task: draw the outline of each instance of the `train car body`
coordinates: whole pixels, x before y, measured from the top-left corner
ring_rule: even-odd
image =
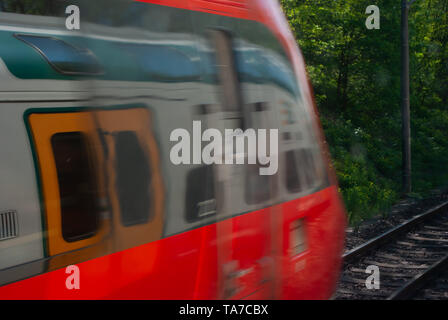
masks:
[[[2,150],[0,161],[0,299],[324,299],[331,296],[338,278],[342,252],[345,217],[315,108],[302,57],[277,3],[265,0],[188,0],[102,1],[75,1],[85,18],[79,31],[65,30],[65,19],[56,8],[42,7],[40,13],[18,12],[5,0],[0,12],[0,143]],[[172,132],[180,127],[192,132],[194,122],[200,123],[203,129],[214,128],[225,135],[225,129],[278,129],[278,170],[273,175],[259,175],[260,164],[205,164],[198,160],[188,164],[174,164],[170,156],[173,147]],[[69,264],[79,267],[79,289],[68,286]]]

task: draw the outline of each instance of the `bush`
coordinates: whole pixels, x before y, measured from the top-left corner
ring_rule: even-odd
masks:
[[[322,122],[330,148],[335,168],[339,182],[340,190],[344,199],[348,214],[349,223],[353,225],[358,223],[364,219],[369,218],[380,211],[384,211],[394,203],[398,198],[397,185],[393,180],[382,175],[375,167],[375,162],[370,158],[384,159],[380,152],[372,152],[369,147],[371,137],[362,130],[354,126],[350,120],[322,117]]]

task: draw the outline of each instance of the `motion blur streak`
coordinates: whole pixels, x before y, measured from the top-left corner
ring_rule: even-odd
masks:
[[[0,239],[0,299],[326,299],[332,295],[339,274],[344,238],[345,215],[325,146],[303,60],[277,3],[272,0],[180,0],[150,1],[107,0],[36,1],[31,5],[18,6],[15,0],[0,0],[0,61],[0,142],[5,156],[0,157],[0,212],[8,212],[1,226],[9,235]],[[215,128],[224,136],[225,130],[278,130],[278,171],[272,175],[259,175],[264,163],[224,164],[172,164],[169,152],[176,143],[169,140],[172,130],[190,127],[196,121],[201,121],[202,129]],[[79,6],[81,19],[79,32],[65,30],[65,8],[69,5]],[[80,289],[67,289],[65,266],[79,266]]]

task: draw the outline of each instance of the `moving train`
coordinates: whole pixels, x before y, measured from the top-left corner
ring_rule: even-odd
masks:
[[[331,297],[338,279],[344,240],[345,213],[318,118],[303,59],[276,0],[110,0],[36,1],[0,0],[0,213],[0,299],[325,299]],[[195,122],[225,135],[228,129],[278,130],[278,148],[268,150],[278,158],[278,170],[268,176],[259,174],[265,163],[244,161],[238,164],[197,162],[175,164],[170,157],[175,142],[171,138],[173,131],[180,128],[191,131]],[[68,30],[66,8],[69,4],[77,6],[81,17],[79,30]],[[238,156],[248,158],[249,144]],[[76,286],[67,285],[72,280],[77,282]]]

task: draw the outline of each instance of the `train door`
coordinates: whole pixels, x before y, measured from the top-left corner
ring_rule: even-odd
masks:
[[[98,127],[101,131],[105,152],[106,191],[109,197],[112,223],[113,245],[114,252],[122,251],[114,262],[121,271],[116,277],[122,283],[124,288],[119,291],[118,296],[132,296],[138,288],[142,288],[148,285],[154,275],[157,259],[159,246],[155,243],[138,250],[125,250],[127,249],[155,241],[160,239],[162,235],[163,217],[163,186],[159,164],[159,151],[152,129],[152,119],[150,111],[145,108],[128,108],[122,109],[95,111],[95,120]]]
[[[61,112],[63,108],[45,110],[39,109],[31,110],[27,116],[39,171],[41,196],[46,233],[46,255],[48,259],[48,271],[95,258],[110,252],[110,221],[107,213],[104,177],[102,168],[103,152],[100,140],[90,111]],[[63,280],[56,277],[46,283],[46,288],[41,288],[49,294],[66,292]],[[87,273],[95,276],[104,277],[108,266],[104,264],[100,267]],[[96,291],[99,296],[107,291],[106,286]],[[83,278],[87,284],[87,278]]]
[[[159,166],[159,153],[156,141],[152,131],[151,114],[149,110],[144,107],[95,111],[95,120],[101,131],[105,150],[105,164],[107,177],[106,184],[107,193],[109,197],[112,214],[114,242],[114,251],[121,251],[142,244],[151,242],[160,239],[162,234],[163,186]]]
[[[218,76],[222,110],[221,116],[216,125],[223,134],[224,146],[222,164],[216,165],[218,214],[217,235],[219,297],[227,299],[258,298],[272,298],[272,273],[271,202],[275,187],[274,177],[260,175],[260,162],[249,164],[250,156],[257,156],[251,150],[258,142],[258,128],[269,128],[269,117],[260,117],[265,106],[260,88],[253,84],[241,82],[241,76],[238,69],[244,61],[239,58],[236,51],[237,41],[229,31],[213,30],[210,34],[212,44],[215,50],[215,60]],[[245,142],[245,150],[239,150],[236,146],[239,137]],[[253,132],[253,136],[243,137],[249,131]],[[233,141],[231,146],[225,141]],[[236,133],[239,128],[244,132]]]

